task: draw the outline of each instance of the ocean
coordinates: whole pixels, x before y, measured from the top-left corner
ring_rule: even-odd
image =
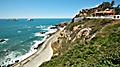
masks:
[[[21,57],[27,53],[29,53],[31,48],[37,41],[41,41],[44,37],[45,36],[40,36],[36,33],[41,32],[47,32],[49,31],[48,27],[52,26],[59,23],[66,21],[70,21],[72,19],[34,19],[31,21],[26,20],[28,19],[19,19],[15,20],[11,19],[0,19],[0,40],[3,40],[1,39],[5,40],[4,42],[0,42],[0,64],[1,66],[4,65],[10,64],[14,62],[15,62],[16,59]]]

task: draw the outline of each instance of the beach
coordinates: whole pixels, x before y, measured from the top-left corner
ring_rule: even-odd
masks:
[[[51,47],[51,43],[56,40],[59,36],[60,31],[57,31],[56,33],[51,36],[42,44],[41,48],[38,49],[37,52],[34,53],[34,54],[20,62],[13,65],[13,67],[39,67],[42,63],[50,60],[53,54],[53,51]]]

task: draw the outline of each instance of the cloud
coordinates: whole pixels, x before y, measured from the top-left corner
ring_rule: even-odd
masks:
[[[97,5],[91,7],[87,7],[81,8],[81,10],[84,9],[88,9],[97,7],[101,4],[97,4]]]

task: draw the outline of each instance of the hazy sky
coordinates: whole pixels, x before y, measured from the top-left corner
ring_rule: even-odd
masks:
[[[0,0],[0,18],[18,18],[29,17],[29,18],[33,17],[48,18],[64,18],[64,17],[68,18],[73,17],[77,12],[78,14],[79,10],[83,8],[94,7],[94,6],[99,4],[103,2],[104,1],[113,1],[111,0]],[[120,0],[116,0],[117,5],[119,2],[120,4]]]

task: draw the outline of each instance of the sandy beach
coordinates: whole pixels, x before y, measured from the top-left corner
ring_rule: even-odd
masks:
[[[57,32],[51,36],[45,41],[41,47],[41,48],[38,49],[37,52],[32,55],[24,60],[20,62],[13,65],[13,67],[39,67],[42,63],[50,60],[53,54],[53,51],[51,47],[51,43],[56,40],[59,36],[60,31]]]

